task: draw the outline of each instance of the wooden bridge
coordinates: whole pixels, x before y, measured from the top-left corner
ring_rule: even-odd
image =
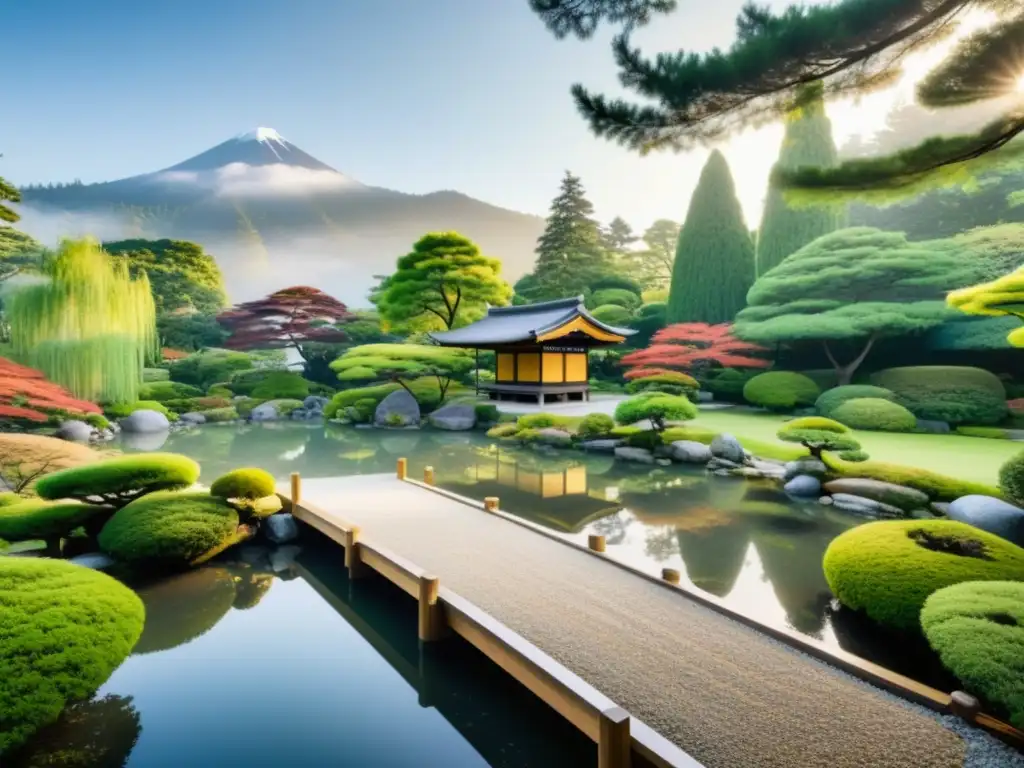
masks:
[[[452,631],[462,636],[597,743],[600,767],[651,766],[658,768],[960,768],[965,756],[965,743],[935,717],[716,611],[712,599],[696,599],[675,584],[648,577],[608,560],[598,536],[589,551],[500,512],[496,499],[478,503],[432,487],[432,469],[421,484],[405,478],[405,461],[400,459],[397,473],[302,481],[294,474],[290,486],[279,490],[297,518],[345,546],[344,563],[353,579],[373,569],[419,601],[419,639],[433,643]],[[950,697],[850,657],[862,675],[938,711],[947,707]]]

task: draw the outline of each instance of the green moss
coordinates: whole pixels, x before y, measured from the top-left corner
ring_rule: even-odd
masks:
[[[822,393],[815,402],[815,407],[822,416],[831,416],[833,411],[848,400],[864,398],[874,398],[895,401],[896,397],[895,393],[882,387],[867,385],[843,385],[828,390]]]
[[[177,417],[164,403],[151,400],[142,400],[132,403],[118,403],[105,406],[105,411],[108,417],[117,419],[124,418],[138,410],[152,410],[161,413],[171,419]]]
[[[217,478],[210,487],[210,495],[225,499],[232,498],[254,500],[268,496],[275,492],[275,481],[271,474],[260,468],[240,468],[231,471]]]
[[[840,434],[847,433],[849,430],[848,426],[833,419],[817,416],[811,416],[792,419],[784,424],[783,429],[792,430],[802,430],[807,429],[825,431]]]
[[[138,400],[143,401],[153,401],[162,402],[197,397],[202,395],[203,391],[197,387],[172,381],[162,381],[144,384],[140,387]]]
[[[737,437],[743,447],[757,457],[782,461],[794,461],[808,456],[810,452],[807,448],[801,445],[789,445],[782,443],[766,441],[743,437]]]
[[[142,603],[132,591],[100,572],[61,561],[36,558],[1,557],[0,562],[0,756],[25,742],[38,728],[55,721],[67,702],[88,699],[106,680],[131,651],[142,631],[144,616]]]
[[[215,384],[207,389],[207,395],[211,397],[221,397],[231,399],[235,394],[228,386],[220,384]]]
[[[967,426],[957,426],[954,431],[959,435],[989,439],[1011,439],[1007,430],[999,427]]]
[[[577,428],[577,434],[582,438],[587,439],[591,439],[608,435],[615,426],[614,420],[606,414],[600,413],[591,413],[583,417]]]
[[[157,565],[180,566],[189,564],[221,545],[236,533],[239,525],[238,512],[223,501],[204,493],[155,492],[138,499],[117,511],[104,527],[99,536],[99,543],[103,551],[119,560]]]
[[[0,537],[8,541],[23,541],[37,539],[50,540],[66,537],[75,529],[99,515],[110,514],[112,508],[78,503],[59,503],[23,499],[21,503],[0,507]]]
[[[145,383],[149,383],[169,380],[170,374],[169,370],[164,368],[144,368],[142,372],[142,381]]]
[[[301,400],[309,395],[309,383],[298,374],[290,372],[274,372],[269,374],[258,384],[252,390],[251,395],[258,399],[280,399]]]
[[[12,506],[26,501],[26,498],[14,492],[8,492],[10,491],[0,493],[0,508]]]
[[[372,386],[344,390],[335,394],[324,410],[325,417],[329,419],[342,416],[346,407],[355,405],[358,401],[366,399],[372,400],[375,408],[387,395],[399,389],[400,385],[396,383],[388,383]],[[440,402],[440,391],[436,377],[430,376],[406,382],[424,412],[428,412],[436,408]],[[465,389],[456,382],[452,382],[447,393],[447,397],[452,397]]]
[[[499,410],[495,405],[489,404],[478,404],[474,406],[475,417],[478,423],[484,424],[495,423],[499,422]]]
[[[294,399],[276,399],[274,400],[267,401],[267,404],[274,406],[279,415],[285,416],[289,414],[293,411],[303,406],[303,401]]]
[[[70,498],[92,501],[100,500],[105,504],[120,506],[137,497],[153,491],[187,488],[198,480],[200,468],[196,462],[182,455],[167,453],[150,453],[129,455],[108,459],[46,475],[37,482],[36,491],[40,497],[52,500]]]
[[[93,413],[85,415],[84,422],[97,429],[103,430],[110,427],[110,422],[103,414]]]
[[[519,428],[516,424],[507,423],[505,424],[500,424],[490,429],[486,432],[486,436],[493,439],[511,437],[515,435]]]
[[[684,427],[675,426],[666,428],[662,434],[662,440],[667,444],[678,441],[695,441],[709,446],[718,432],[697,427],[686,426]]]
[[[932,472],[924,469],[874,461],[851,463],[825,453],[822,458],[832,472],[840,476],[874,479],[914,488],[928,494],[933,501],[952,501],[962,496],[975,494],[1001,497],[999,488],[985,484],[962,480]]]
[[[517,420],[517,424],[520,429],[538,429],[569,426],[572,422],[571,417],[562,416],[546,413],[538,413],[519,416]]]
[[[743,396],[749,403],[775,411],[788,411],[813,405],[820,392],[817,384],[811,379],[799,373],[782,371],[770,371],[753,377],[743,386]]]
[[[890,390],[896,394],[897,400],[919,418],[943,421],[953,424],[993,425],[999,422],[1008,415],[1005,389],[1000,379],[990,372],[979,368],[952,366],[922,366],[887,369],[872,375],[872,383]]]
[[[239,420],[239,412],[233,407],[227,407],[225,408],[218,408],[202,411],[200,412],[205,418],[208,423],[220,423]]]
[[[668,394],[684,396],[692,400],[696,400],[696,395],[701,386],[696,379],[686,374],[675,372],[667,372],[633,380],[626,384],[625,391],[630,394],[636,394],[651,391],[658,391]]]
[[[919,629],[919,615],[927,597],[938,589],[967,581],[1024,580],[1024,550],[999,537],[963,523],[949,520],[875,521],[846,531],[831,542],[824,555],[823,568],[829,587],[840,602],[851,609],[863,611],[876,622],[897,629],[911,631]]]
[[[1012,501],[1019,504],[1024,504],[1024,450],[1005,462],[1000,469],[999,478],[999,487],[1003,494]]]
[[[854,429],[872,431],[899,432],[911,432],[916,427],[917,419],[910,411],[900,404],[881,398],[854,398],[843,402],[830,413],[837,420]]]
[[[983,581],[960,583],[937,591],[928,597],[920,614],[921,625],[931,647],[938,653],[943,665],[959,679],[967,691],[996,707],[1017,728],[1024,729],[1024,582]]]

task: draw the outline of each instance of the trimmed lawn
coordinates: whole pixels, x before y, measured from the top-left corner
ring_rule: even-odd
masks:
[[[982,483],[997,484],[999,468],[1010,457],[1024,451],[1024,444],[1011,441],[969,437],[956,435],[913,434],[854,431],[854,435],[873,460],[925,469],[956,478]],[[737,409],[701,411],[698,418],[686,424],[731,434],[737,436],[778,443],[775,435],[784,419],[780,415],[747,412]]]

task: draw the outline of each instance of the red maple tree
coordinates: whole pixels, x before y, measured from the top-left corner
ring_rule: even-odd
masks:
[[[630,369],[624,374],[626,379],[636,379],[678,370],[691,372],[715,365],[723,367],[750,368],[767,368],[770,362],[755,355],[769,351],[761,347],[742,341],[733,336],[730,324],[681,323],[668,326],[656,332],[647,348],[625,355],[620,363]]]
[[[16,363],[6,358],[0,357],[0,419],[26,420],[41,423],[46,422],[51,413],[62,412],[74,414],[101,413],[101,408],[94,403],[76,398],[69,392],[59,385],[47,380],[42,372]]]
[[[302,345],[313,343],[341,343],[347,339],[345,332],[333,326],[350,321],[353,317],[344,304],[318,289],[306,286],[294,286],[271,294],[265,298],[240,304],[220,314],[216,320],[231,333],[224,345],[229,348],[239,350],[295,348],[304,360],[309,360]]]

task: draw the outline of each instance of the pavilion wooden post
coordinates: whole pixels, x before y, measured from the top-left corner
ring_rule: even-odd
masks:
[[[407,458],[397,458],[396,472],[398,480],[405,480],[407,476]]]
[[[606,552],[606,540],[604,535],[592,534],[588,536],[588,547],[593,551],[601,553]]]
[[[345,565],[350,580],[361,578],[365,575],[365,566],[361,560],[358,547],[360,528],[356,526],[351,526],[345,533],[344,551]]]
[[[301,480],[300,473],[294,471],[290,476],[290,490],[291,502],[293,510],[299,505],[301,492]]]
[[[435,482],[435,478],[434,469],[431,465],[424,468],[424,483],[427,485],[433,486]]]
[[[439,586],[439,578],[434,576],[425,574],[419,577],[418,606],[418,634],[420,641],[429,642],[441,639],[444,633],[445,626],[443,609],[438,600]]]
[[[630,768],[631,756],[630,715],[620,707],[613,707],[600,713],[600,722],[598,748],[598,768]]]

